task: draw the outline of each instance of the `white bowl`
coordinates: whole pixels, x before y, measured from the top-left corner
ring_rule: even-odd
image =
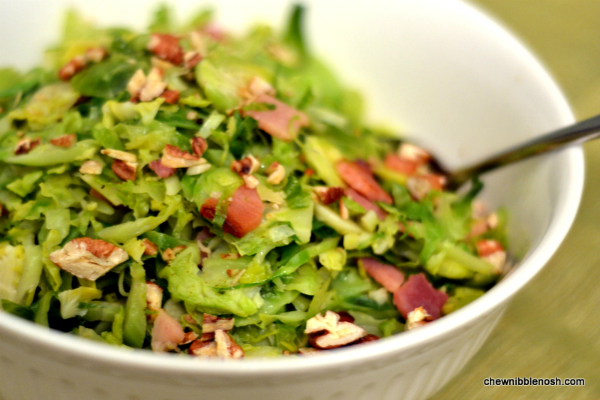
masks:
[[[154,400],[195,398],[210,399],[244,398],[255,399],[369,399],[424,398],[433,394],[463,367],[493,329],[510,299],[544,266],[563,240],[575,216],[583,188],[583,149],[577,147],[522,163],[487,176],[484,197],[492,206],[505,205],[511,214],[510,240],[520,262],[513,272],[480,299],[466,307],[427,326],[385,340],[308,357],[222,362],[174,357],[138,351],[126,351],[43,329],[8,315],[0,314],[0,389],[5,400],[18,399]],[[371,118],[399,122],[407,134],[431,149],[453,167],[542,132],[573,122],[573,116],[560,90],[539,62],[501,26],[468,4],[450,0],[356,1],[314,1],[308,1],[308,30],[311,46],[340,72],[347,81],[367,93]],[[117,23],[143,27],[152,8],[142,1],[64,2],[3,2],[0,20],[0,64],[30,66],[40,59],[41,51],[57,36],[59,17],[66,4],[77,3],[81,11],[103,23]],[[289,9],[287,2],[229,0],[216,6],[220,22],[237,30],[258,19],[280,25]],[[198,7],[196,0],[176,4],[179,14]]]

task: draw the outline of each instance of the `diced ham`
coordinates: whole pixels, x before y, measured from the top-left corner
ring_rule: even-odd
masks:
[[[149,163],[149,168],[155,172],[160,178],[167,178],[174,174],[176,171],[176,169],[165,166],[162,164],[160,159],[156,160]]]
[[[425,180],[428,182],[432,189],[440,191],[443,190],[443,189],[446,184],[447,180],[445,176],[439,174],[435,174],[431,173],[430,174],[426,174],[420,175],[420,178]]]
[[[157,316],[152,329],[151,336],[152,337],[151,344],[152,350],[156,352],[163,352],[175,349],[178,345],[184,341],[185,335],[184,330],[177,320],[168,314],[162,309],[160,309]]]
[[[409,313],[418,307],[423,307],[434,320],[440,317],[441,310],[448,298],[447,294],[435,289],[427,279],[423,273],[419,273],[408,278],[407,282],[394,292],[394,304],[406,319]]]
[[[234,193],[228,206],[226,219],[223,225],[223,232],[229,233],[238,238],[242,237],[259,226],[262,220],[264,209],[264,205],[255,189],[242,185]],[[204,202],[200,209],[200,214],[205,218],[212,221],[215,215],[218,199],[211,197]]]
[[[354,190],[350,188],[346,190],[346,193],[350,199],[354,201],[364,208],[367,211],[374,211],[380,220],[384,220],[388,214],[382,209],[371,201],[364,197]]]
[[[385,161],[385,166],[388,168],[405,175],[409,176],[413,175],[416,171],[419,165],[419,163],[413,160],[407,159],[402,158],[397,155],[393,154],[387,154]]]
[[[147,47],[148,49],[161,59],[176,65],[181,65],[184,60],[184,53],[179,44],[179,39],[173,35],[153,33]]]
[[[499,251],[504,251],[504,249],[500,242],[493,240],[479,240],[476,244],[478,255],[481,257],[485,257],[490,255]]]
[[[387,193],[381,187],[376,181],[373,175],[356,163],[348,161],[341,161],[336,164],[336,168],[342,179],[347,184],[354,190],[372,201],[379,201],[391,204],[392,200],[391,196]]]
[[[272,110],[267,109],[263,110],[242,110],[242,115],[251,117],[258,121],[258,127],[272,136],[287,141],[292,141],[300,128],[308,126],[309,122],[307,116],[301,112],[267,94],[261,94],[254,99],[253,104],[265,103],[276,107]]]
[[[168,104],[176,104],[179,100],[180,96],[180,92],[178,90],[174,90],[168,89],[163,92],[159,97],[161,97],[165,99],[165,103]]]
[[[238,188],[234,194],[227,210],[227,216],[223,228],[224,232],[229,233],[238,238],[242,237],[259,226],[262,220],[264,209],[264,205],[257,192],[256,189],[250,189],[245,184]]]
[[[404,274],[397,268],[392,265],[382,263],[375,259],[371,258],[362,258],[358,260],[369,276],[370,276],[388,290],[388,291],[393,293],[401,287],[405,279]]]

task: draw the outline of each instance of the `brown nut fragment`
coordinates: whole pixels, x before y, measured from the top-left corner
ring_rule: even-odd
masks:
[[[205,164],[206,160],[202,158],[198,157],[180,149],[179,147],[167,144],[164,149],[162,158],[160,159],[162,165],[171,168],[189,168],[198,165]]]
[[[236,172],[239,176],[252,174],[256,172],[260,167],[260,162],[256,158],[250,155],[242,159],[231,162],[231,170]]]
[[[101,62],[108,54],[107,50],[105,48],[101,47],[92,47],[94,48],[89,48],[86,50],[85,57],[87,61],[90,61],[96,63]]]
[[[180,245],[173,248],[168,248],[163,252],[162,257],[164,261],[169,262],[174,260],[177,254],[181,253],[182,251],[186,249],[187,246],[183,245]]]
[[[217,357],[217,343],[213,340],[195,340],[190,346],[188,351],[190,355],[202,357]]]
[[[79,72],[84,69],[87,64],[87,61],[84,56],[76,56],[61,68],[58,73],[59,78],[64,81],[69,81],[73,76]]]
[[[267,183],[274,185],[280,184],[283,180],[285,177],[285,169],[281,164],[277,163],[273,163],[267,170],[269,174],[268,178],[267,179]],[[271,167],[273,167],[272,169],[271,171]]]
[[[146,238],[145,237],[142,241],[143,246],[144,244],[145,249],[143,254],[146,255],[153,256],[157,255],[158,251],[158,246]]]
[[[145,74],[142,69],[138,69],[134,74],[127,84],[126,89],[128,91],[132,98],[138,97],[141,91],[146,83],[146,78]]]
[[[181,65],[184,60],[184,53],[179,44],[179,39],[173,35],[153,33],[147,46],[147,49],[154,53],[159,58],[176,65]]]
[[[343,346],[352,343],[368,334],[362,327],[349,322],[340,321],[340,315],[334,312],[328,310],[324,315],[318,314],[307,321],[306,328],[304,332],[309,335],[309,341],[313,347],[321,349],[331,349]]]
[[[159,96],[165,99],[165,104],[176,104],[179,100],[180,96],[180,92],[177,90],[175,90],[167,89]]]
[[[136,175],[137,163],[128,162],[116,159],[112,164],[111,168],[116,175],[120,178],[126,181],[132,181],[136,179]]]
[[[76,135],[74,134],[66,134],[68,135],[63,135],[50,140],[50,143],[55,146],[60,147],[68,148],[72,147],[75,143],[77,139]]]
[[[431,155],[425,150],[412,144],[404,142],[399,146],[398,153],[399,157],[408,160],[414,161],[420,164],[424,164],[431,160]]]
[[[242,175],[242,177],[245,183],[246,187],[247,187],[250,189],[254,189],[260,185],[260,183],[257,178],[252,175]]]
[[[191,139],[191,144],[193,151],[193,152],[197,157],[201,157],[207,149],[208,145],[205,139],[201,137],[195,137]]]
[[[187,69],[191,69],[195,67],[202,59],[202,57],[198,52],[194,51],[189,51],[184,54],[184,67]]]
[[[147,319],[151,322],[155,321],[158,315],[158,311],[161,309],[163,296],[163,289],[158,285],[154,283],[150,282],[146,282],[146,297],[147,309],[156,313],[147,314]]]
[[[82,164],[79,170],[79,172],[83,174],[87,174],[98,175],[102,173],[103,168],[101,163],[97,161],[93,160],[88,160]]]
[[[227,332],[223,330],[217,329],[215,332],[215,342],[217,346],[216,352],[218,357],[229,359],[239,359],[244,357],[244,352],[240,346],[235,342]]]
[[[326,187],[320,186],[322,187],[315,187],[314,190],[317,194],[323,204],[326,205],[331,204],[339,200],[345,193],[343,187]]]
[[[17,155],[27,154],[28,153],[40,144],[40,138],[35,138],[37,139],[33,140],[30,138],[24,138],[20,140],[19,140],[16,145],[14,154]]]
[[[151,101],[160,96],[165,90],[168,84],[162,81],[163,77],[163,71],[158,68],[152,68],[148,75],[144,86],[139,93],[139,97],[140,101],[145,102]]]
[[[425,325],[429,322],[433,320],[432,316],[422,307],[417,307],[412,311],[407,314],[406,324],[407,330],[410,330]]]
[[[184,345],[187,344],[188,344],[198,339],[198,335],[194,332],[192,331],[188,331],[190,332],[185,332],[184,338],[182,342],[180,344]]]
[[[373,341],[375,341],[379,340],[379,337],[373,334],[367,334],[367,335],[350,344],[351,345],[361,344]]]
[[[350,216],[350,215],[349,211],[347,207],[344,203],[343,199],[340,199],[339,204],[339,211],[340,217],[344,220],[348,220]]]
[[[220,317],[208,314],[204,314],[204,318],[202,328],[203,335],[205,333],[217,332],[215,331],[219,330],[228,331],[234,328],[235,318],[220,318]]]
[[[55,251],[49,255],[50,260],[62,269],[78,277],[94,281],[105,274],[111,269],[129,258],[128,254],[122,249],[102,240],[85,237],[71,240],[62,249]]]

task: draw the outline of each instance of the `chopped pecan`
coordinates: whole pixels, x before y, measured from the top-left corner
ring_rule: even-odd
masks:
[[[139,94],[145,85],[146,83],[146,78],[145,74],[142,69],[138,69],[134,74],[127,84],[126,89],[133,99],[139,96]]]
[[[176,104],[179,100],[180,96],[180,92],[177,90],[172,90],[168,89],[170,90],[166,90],[159,96],[165,99],[165,103],[168,104]]]
[[[132,163],[136,163],[137,161],[137,157],[135,154],[113,149],[102,149],[101,152],[103,154],[114,159]]]
[[[309,335],[309,341],[313,347],[324,349],[332,349],[352,343],[367,335],[367,332],[361,327],[350,322],[340,321],[340,315],[331,311],[327,311],[324,315],[318,314],[307,321],[306,328],[304,332]]]
[[[379,337],[373,334],[367,334],[367,335],[350,344],[351,345],[361,344],[373,341],[375,341],[379,340]]]
[[[178,254],[184,250],[188,247],[184,245],[180,245],[173,248],[166,248],[162,255],[163,260],[169,262],[174,260],[177,254]]]
[[[252,175],[242,175],[242,177],[245,183],[246,187],[251,188],[249,189],[254,189],[259,186],[260,183],[257,178]]]
[[[101,47],[94,47],[92,48],[88,48],[86,51],[85,56],[86,60],[96,63],[101,62],[108,54],[107,50],[105,48]]]
[[[144,244],[145,249],[143,254],[152,256],[157,255],[158,251],[158,246],[146,238],[145,237],[142,241],[143,246]]]
[[[117,159],[112,163],[111,168],[116,175],[120,178],[127,181],[131,180],[132,181],[136,179],[136,175],[137,163],[132,162],[128,162]]]
[[[333,203],[339,200],[344,194],[344,189],[341,187],[315,187],[314,189],[323,204],[326,205]]]
[[[154,53],[159,58],[177,65],[181,65],[184,60],[184,53],[179,44],[179,39],[173,35],[153,33],[147,47],[147,49]]]
[[[214,340],[207,341],[203,340],[195,340],[190,346],[188,351],[190,355],[198,356],[203,357],[217,357],[217,346]]]
[[[195,67],[202,59],[202,57],[198,52],[194,51],[189,51],[184,54],[184,67],[188,69],[191,69]]]
[[[147,77],[145,84],[139,93],[139,99],[144,102],[151,101],[160,96],[166,90],[167,84],[162,81],[163,77],[163,71],[158,68],[152,68]]]
[[[150,282],[146,282],[146,298],[147,308],[151,311],[157,312],[155,313],[147,315],[147,319],[152,322],[154,322],[157,316],[158,311],[162,308],[163,290],[160,286],[154,283]]]
[[[501,273],[506,263],[507,255],[501,243],[495,240],[479,240],[476,244],[478,254],[480,258],[488,262],[494,266],[494,272],[498,274]]]
[[[129,258],[128,254],[122,249],[102,240],[85,237],[71,240],[62,249],[55,251],[49,255],[50,260],[62,269],[78,277],[94,281],[105,274],[111,269]]]
[[[242,349],[229,335],[225,330],[216,330],[214,333],[214,340],[205,340],[199,339],[194,341],[188,350],[191,355],[209,357],[217,357],[227,359],[238,359],[243,357],[244,353]]]
[[[251,80],[248,86],[248,90],[252,97],[256,97],[262,94],[266,94],[271,96],[275,96],[275,89],[266,81],[260,77],[256,76],[251,79]]]
[[[55,138],[50,140],[50,143],[56,146],[61,147],[68,148],[72,147],[75,143],[77,139],[76,135],[74,134],[67,134]]]
[[[216,332],[216,330],[221,330],[228,331],[234,328],[235,318],[224,318],[204,313],[203,318],[202,332],[207,333]]]
[[[16,145],[14,154],[17,155],[27,154],[28,153],[40,144],[40,138],[35,138],[37,139],[33,140],[30,138],[24,138],[20,140],[19,140]]]
[[[178,147],[168,144],[164,147],[163,155],[161,161],[162,165],[172,168],[187,168],[207,163],[205,159],[201,158],[184,151]]]
[[[251,155],[237,161],[233,161],[231,164],[231,170],[235,172],[240,175],[246,175],[251,174],[257,171],[260,167],[260,162],[256,158]]]
[[[176,172],[176,169],[165,166],[161,163],[161,160],[156,160],[149,163],[149,168],[155,172],[160,178],[167,178],[172,175]]]
[[[193,151],[193,152],[197,157],[201,157],[204,153],[208,147],[207,143],[205,139],[201,137],[195,137],[191,139],[191,144]]]
[[[407,331],[424,325],[433,320],[433,317],[422,307],[417,307],[412,311],[407,314],[406,323]]]
[[[222,358],[229,359],[238,359],[244,357],[244,352],[240,346],[235,342],[227,332],[223,330],[217,329],[215,332],[215,342],[217,346],[217,356]]]
[[[87,174],[98,175],[102,173],[103,168],[101,163],[97,161],[93,160],[88,160],[82,164],[79,170],[79,172],[83,174]]]
[[[269,173],[269,175],[266,181],[270,184],[276,185],[281,183],[285,177],[285,168],[280,164],[275,162],[267,169],[267,173]]]
[[[199,211],[201,216],[211,221],[214,219],[216,212],[216,207],[218,203],[218,198],[210,197],[204,202]]]
[[[417,163],[422,164],[426,163],[431,160],[431,155],[423,149],[412,144],[404,142],[399,146],[398,153],[399,157],[405,159],[417,162]]]
[[[73,76],[79,72],[84,69],[87,64],[87,61],[84,56],[76,56],[61,68],[58,73],[59,78],[64,81],[69,81]]]
[[[180,344],[184,345],[187,344],[188,344],[198,339],[198,335],[194,332],[192,331],[188,331],[190,332],[185,332],[184,338],[182,342]]]

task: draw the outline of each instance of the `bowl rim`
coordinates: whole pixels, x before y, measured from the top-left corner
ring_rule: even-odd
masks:
[[[170,354],[158,354],[141,350],[128,351],[44,328],[6,313],[0,313],[0,330],[34,345],[38,350],[59,351],[74,357],[85,358],[123,368],[133,368],[139,371],[159,371],[180,374],[202,374],[207,377],[216,376],[238,377],[279,376],[332,368],[345,367],[371,360],[386,358],[415,347],[430,344],[455,331],[466,328],[470,323],[482,318],[504,304],[521,289],[543,268],[563,241],[576,216],[583,191],[584,177],[584,154],[581,145],[563,150],[556,157],[561,157],[569,176],[560,212],[555,214],[536,248],[529,252],[521,261],[520,266],[476,301],[447,316],[415,331],[409,331],[378,341],[322,353],[311,357],[283,357],[275,359],[247,359],[240,362],[223,363],[218,360],[189,358]],[[574,122],[574,116],[565,98],[557,84],[543,65],[508,29],[475,5],[456,0],[455,4],[463,12],[485,24],[491,34],[498,36],[506,46],[510,46],[530,69],[535,71],[555,107],[558,120],[565,125]]]

